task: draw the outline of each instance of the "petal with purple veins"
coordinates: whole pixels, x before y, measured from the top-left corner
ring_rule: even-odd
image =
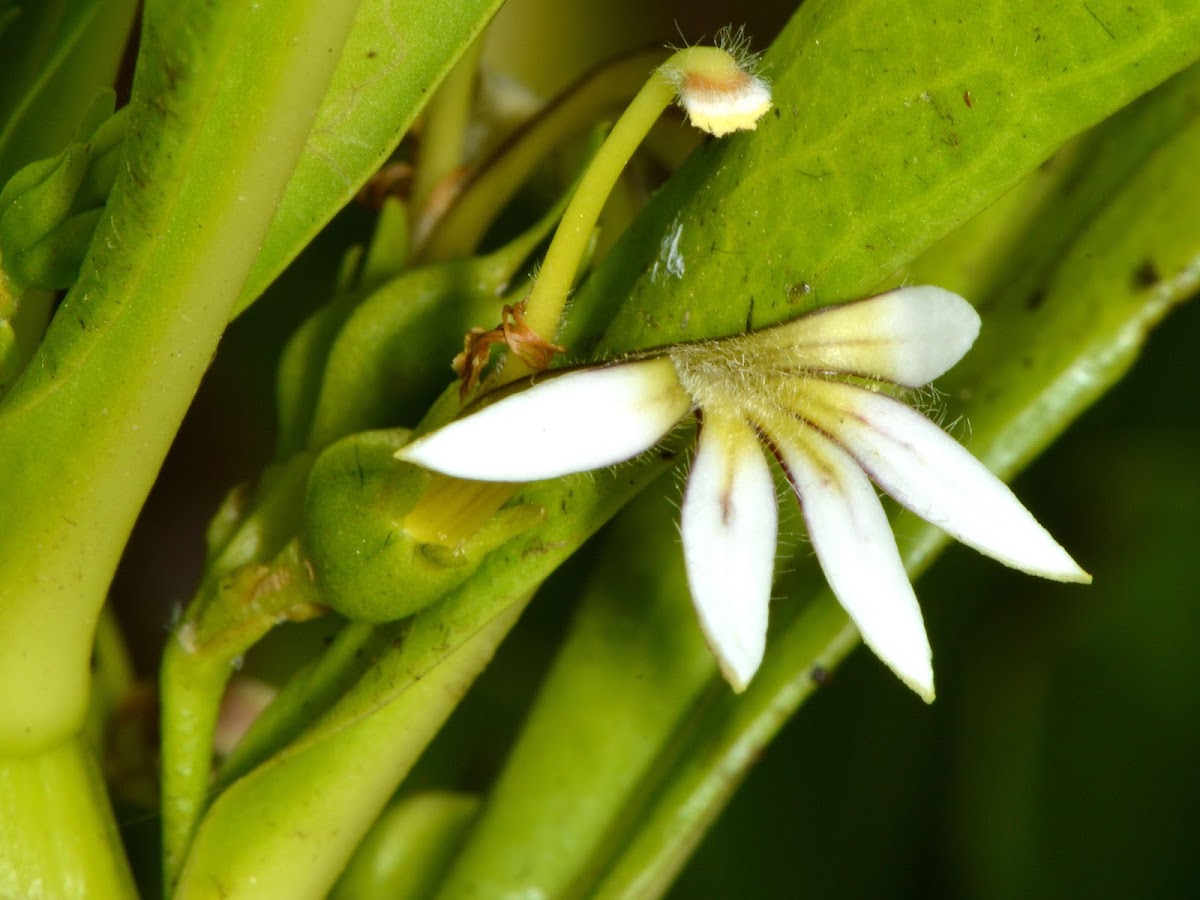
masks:
[[[905,507],[958,540],[1013,568],[1053,580],[1088,583],[1091,579],[1018,500],[1011,490],[963,447],[929,419],[895,399],[846,384],[827,382],[812,386],[807,414],[838,439],[882,488]]]
[[[737,414],[706,409],[682,507],[681,532],[690,591],[706,638],[724,674],[736,692],[744,689],[759,665],[764,651],[777,535],[777,510],[774,483],[756,431]]]
[[[900,557],[886,516],[870,481],[852,457],[822,434],[803,425],[801,433],[790,427],[789,440],[774,432],[770,435],[802,507],[810,540],[831,589],[856,625],[865,643],[907,684],[929,703],[934,699],[931,653],[918,604]]]
[[[786,370],[843,373],[884,380],[911,387],[922,386],[945,372],[964,356],[978,335],[981,320],[973,308],[959,296],[936,286],[916,286],[898,289],[867,299],[824,308],[787,323],[734,339],[748,344],[747,358],[759,365]]]

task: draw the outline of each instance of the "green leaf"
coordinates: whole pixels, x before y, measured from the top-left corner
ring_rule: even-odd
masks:
[[[621,351],[680,340],[729,334],[786,320],[809,309],[866,295],[904,264],[1000,197],[1074,135],[1101,120],[1200,57],[1200,8],[1188,0],[1159,0],[1133,7],[1115,0],[1091,3],[992,0],[965,8],[952,0],[901,6],[877,0],[848,5],[838,0],[805,2],[762,62],[773,81],[775,107],[752,134],[731,136],[695,155],[621,241],[612,257],[577,293],[572,336],[595,333],[621,304],[601,347]],[[654,274],[654,261],[670,249],[684,261],[684,273],[676,280]]]
[[[251,304],[283,269],[389,157],[432,92],[499,7],[502,0],[364,0],[337,68],[317,113],[303,151],[235,308],[235,316]]]
[[[624,510],[609,532],[589,574],[582,605],[502,773],[438,897],[502,896],[532,885],[545,896],[582,896],[622,838],[623,829],[635,823],[641,785],[676,736],[692,707],[723,686],[711,682],[717,667],[703,639],[690,601],[674,519],[678,490],[674,480],[664,479]]]

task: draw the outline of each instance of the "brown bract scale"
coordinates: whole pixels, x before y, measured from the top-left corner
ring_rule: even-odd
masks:
[[[386,164],[366,182],[355,197],[356,202],[369,209],[379,211],[388,197],[395,197],[403,200],[407,199],[411,191],[413,172],[412,164],[404,161],[393,161]]]
[[[533,371],[539,372],[547,369],[554,355],[566,351],[564,346],[547,341],[524,323],[525,300],[516,304],[503,306],[501,324],[493,329],[487,330],[477,327],[473,328],[464,336],[464,350],[453,359],[452,367],[460,379],[460,399],[464,400],[471,391],[478,385],[481,374],[488,362],[492,346],[501,343],[505,345]]]

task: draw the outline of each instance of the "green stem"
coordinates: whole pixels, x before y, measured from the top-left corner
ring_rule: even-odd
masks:
[[[37,355],[0,406],[0,457],[6,461],[0,508],[15,526],[0,533],[0,751],[31,752],[56,744],[81,727],[87,702],[92,631],[129,531],[220,338],[297,159],[355,13],[356,3],[266,1],[255,4],[150,4],[147,9],[123,164],[79,280],[57,313]]]
[[[416,253],[422,261],[441,261],[473,253],[488,227],[542,160],[566,140],[591,128],[606,111],[633,96],[646,79],[646,75],[664,60],[664,51],[655,50],[640,53],[601,67],[587,75],[555,101],[486,163],[465,187],[450,209],[434,226]]]
[[[466,134],[470,120],[479,61],[484,41],[480,36],[472,43],[438,89],[427,109],[425,126],[421,133],[421,142],[413,183],[411,209],[418,239],[428,212],[427,207],[441,183],[462,164]]]
[[[29,757],[0,757],[0,896],[15,898],[51,897],[102,900],[137,897],[97,764],[84,740],[78,737]]]
[[[379,628],[365,623],[349,623],[342,629],[329,647],[314,663],[291,678],[272,702],[254,722],[217,771],[212,786],[213,793],[220,793],[296,738],[349,691],[370,665],[391,645],[402,638],[401,626]]]
[[[536,332],[546,337],[556,334],[567,297],[596,222],[621,172],[666,108],[679,94],[680,87],[693,77],[710,84],[720,84],[734,75],[745,76],[737,62],[727,51],[714,47],[691,47],[677,52],[652,72],[649,79],[617,121],[607,139],[595,156],[566,210],[545,257],[539,276],[526,300],[525,322]],[[525,372],[526,368],[513,354],[507,358],[500,380],[509,381]],[[695,110],[689,107],[689,116],[695,119]],[[729,129],[713,131],[721,135]]]
[[[165,650],[161,676],[162,705],[163,821],[164,878],[169,892],[183,863],[195,825],[206,804],[211,780],[212,744],[225,688],[239,658],[276,624],[287,619],[305,618],[314,611],[315,590],[295,542],[291,543],[270,566],[253,564],[215,578],[214,593],[195,602],[187,620],[173,632]]]
[[[529,594],[494,617],[395,698],[335,730],[304,739],[230,787],[216,801],[199,829],[175,896],[181,899],[217,896],[228,898],[287,897],[296,900],[324,897],[397,786],[516,621],[528,601]],[[354,703],[355,695],[374,688],[369,677],[339,705]]]
[[[188,653],[173,634],[164,652],[161,675],[162,687],[161,717],[163,766],[162,779],[162,803],[163,877],[168,897],[178,876],[196,823],[206,803],[211,770],[212,738],[216,728],[222,696],[231,671],[231,660],[224,657]]]
[[[596,222],[613,187],[628,161],[658,118],[675,97],[675,87],[661,69],[657,68],[620,117],[584,175],[570,202],[548,249],[538,277],[526,301],[525,322],[536,332],[550,338],[556,331],[572,283]],[[516,373],[520,362],[510,355],[506,369]]]
[[[770,698],[768,703],[731,701],[727,695],[710,707],[691,733],[698,736],[692,743],[668,748],[674,758],[670,769],[659,768],[658,776],[668,775],[664,789],[647,802],[630,844],[621,852],[599,885],[593,886],[591,896],[606,898],[662,896],[767,742],[820,683],[819,671],[831,672],[859,642],[858,633],[834,598],[825,593],[788,626],[784,639],[773,645],[745,696]]]

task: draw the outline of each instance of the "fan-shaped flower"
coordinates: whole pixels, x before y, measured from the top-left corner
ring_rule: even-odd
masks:
[[[924,386],[956,363],[973,344],[981,322],[966,300],[935,286],[907,288],[814,312],[782,325],[722,340],[679,344],[628,360],[547,375],[407,445],[397,457],[446,474],[474,480],[533,481],[608,466],[647,451],[693,410],[701,425],[682,507],[681,534],[690,590],[708,642],[733,689],[744,690],[764,654],[777,532],[776,490],[764,447],[777,459],[800,503],[813,549],[833,591],[872,650],[924,699],[933,699],[931,654],[917,602],[872,480],[905,507],[969,546],[1021,571],[1057,580],[1083,582],[1091,580],[994,474],[930,420],[879,388]]]

